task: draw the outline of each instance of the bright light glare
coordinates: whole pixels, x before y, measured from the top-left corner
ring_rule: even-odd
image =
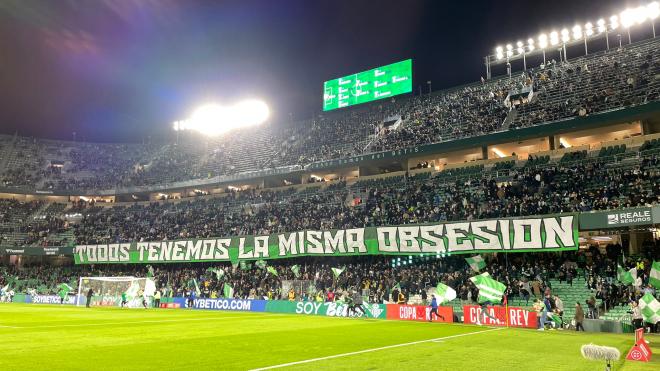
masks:
[[[247,100],[231,106],[222,106],[218,104],[209,104],[201,106],[194,111],[189,119],[175,122],[174,125],[174,130],[195,130],[203,134],[214,136],[235,129],[258,125],[264,123],[270,114],[268,106],[264,102],[257,100]]]
[[[550,34],[550,44],[553,45],[553,46],[558,44],[559,42],[558,34],[556,31],[552,31]]]
[[[573,36],[574,40],[578,40],[582,38],[582,30],[580,26],[579,25],[575,25],[572,30],[573,32]]]
[[[651,2],[647,7],[647,14],[649,19],[653,20],[657,18],[660,14],[660,4],[657,2]]]
[[[619,27],[618,16],[614,15],[610,17],[610,26],[613,31]]]
[[[561,33],[562,37],[562,42],[564,43],[568,43],[566,42],[570,41],[569,33],[568,29],[562,29]]]
[[[548,43],[548,38],[546,34],[541,34],[538,39],[539,39],[539,44],[540,48],[544,49],[547,47]]]
[[[597,29],[599,33],[605,32],[606,31],[606,27],[605,20],[603,19],[599,19],[597,22],[598,27]]]
[[[592,23],[589,22],[585,24],[585,33],[588,37],[593,35],[593,27]]]

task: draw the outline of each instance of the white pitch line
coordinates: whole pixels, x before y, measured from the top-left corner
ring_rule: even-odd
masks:
[[[431,339],[417,341],[386,346],[345,353],[322,357],[299,361],[276,365],[253,369],[249,371],[256,371],[267,370],[286,367],[302,364],[331,359],[361,354],[383,350],[407,346],[430,342],[436,342],[439,340],[444,340],[473,335],[505,329],[503,328],[491,328],[487,330],[454,335]]]
[[[17,328],[21,328],[19,327],[12,326],[0,325],[0,328],[15,328],[13,329]]]

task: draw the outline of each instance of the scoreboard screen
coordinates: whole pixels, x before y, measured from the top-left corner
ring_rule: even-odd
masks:
[[[395,96],[401,94],[412,92],[412,60],[408,59],[403,61],[347,76],[324,82],[323,111],[327,111]]]

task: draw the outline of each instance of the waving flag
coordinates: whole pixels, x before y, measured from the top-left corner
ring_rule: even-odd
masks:
[[[154,296],[156,290],[156,286],[155,281],[149,278],[147,278],[145,284],[144,292],[143,295],[146,296],[150,297]]]
[[[649,284],[656,288],[656,289],[660,289],[660,262],[654,261],[651,268],[649,279]]]
[[[476,276],[469,278],[475,285],[479,290],[478,298],[478,302],[481,303],[490,302],[496,304],[500,303],[506,289],[506,285],[495,280],[491,278],[489,274],[486,272]]]
[[[73,290],[73,288],[69,285],[65,283],[61,283],[58,287],[59,291],[58,290],[58,294],[61,298],[65,298],[68,294],[69,292]]]
[[[149,278],[153,278],[154,276],[154,269],[152,265],[147,265],[146,268],[147,268],[147,272],[146,277]]]
[[[294,265],[290,268],[296,278],[298,278],[300,275],[300,266],[298,265]]]
[[[267,267],[266,268],[266,269],[268,273],[273,275],[275,276],[279,276],[277,270],[273,267],[269,266]]]
[[[222,279],[224,276],[225,275],[225,271],[221,268],[212,268],[210,267],[205,271],[210,274],[215,274],[218,280]]]
[[[442,283],[438,283],[438,284],[433,293],[435,294],[439,305],[440,304],[454,300],[457,296],[456,291],[450,287]]]
[[[486,266],[486,262],[485,261],[481,256],[482,255],[476,255],[476,256],[469,258],[465,259],[473,271],[478,272]]]
[[[660,303],[654,296],[649,293],[647,293],[639,300],[638,304],[642,315],[645,322],[656,324],[660,320]]]
[[[225,283],[223,289],[225,299],[226,298],[232,298],[234,295],[234,290],[232,286],[227,283]]]
[[[335,267],[331,268],[331,269],[335,277],[336,278],[337,278],[342,274],[345,269],[345,267],[341,268],[333,268]]]
[[[637,276],[637,269],[635,268],[631,268],[631,269],[627,271],[623,269],[619,264],[617,267],[617,279],[622,283],[627,285],[631,285],[636,282]]]

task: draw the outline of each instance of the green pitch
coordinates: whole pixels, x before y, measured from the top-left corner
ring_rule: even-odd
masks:
[[[580,354],[580,345],[590,343],[616,347],[625,355],[632,343],[633,335],[595,334],[560,331],[539,332],[532,330],[494,329],[486,327],[395,321],[333,318],[328,317],[254,313],[160,309],[154,310],[107,308],[83,308],[43,305],[0,304],[0,370],[139,370],[143,369],[246,370],[290,364],[283,369],[374,370],[479,370],[490,369],[523,370],[603,370],[602,363],[583,360]],[[614,370],[658,370],[660,365],[660,336],[650,336],[654,360],[650,364],[622,361],[616,362]]]

